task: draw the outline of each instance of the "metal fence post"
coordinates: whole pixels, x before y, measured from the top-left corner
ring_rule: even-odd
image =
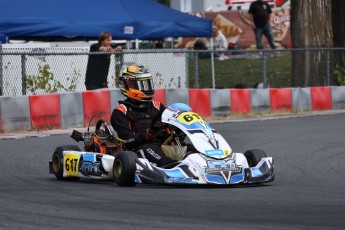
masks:
[[[194,73],[195,77],[195,87],[198,88],[199,88],[199,73],[198,60],[199,52],[195,52],[197,53],[193,53],[194,59],[194,69],[195,75]]]
[[[210,41],[211,41],[212,52],[211,53],[211,63],[212,79],[212,88],[215,89],[215,73],[214,58],[214,50],[213,46],[214,48],[213,36]]]
[[[3,60],[2,45],[0,41],[0,96],[4,95],[3,94]]]
[[[327,86],[330,86],[330,51],[329,49],[327,50],[326,67],[327,75],[326,82]]]
[[[22,54],[21,57],[21,66],[22,72],[21,70],[22,80],[22,95],[26,95],[26,60],[25,55]]]
[[[185,70],[186,68],[185,72],[186,71],[185,75],[186,77],[185,81],[185,85],[188,89],[189,87],[189,64],[188,55],[185,59],[185,64],[186,66]],[[187,53],[184,54],[187,55]]]
[[[262,51],[262,66],[263,82],[263,86],[264,88],[268,88],[267,79],[267,59],[265,51]]]

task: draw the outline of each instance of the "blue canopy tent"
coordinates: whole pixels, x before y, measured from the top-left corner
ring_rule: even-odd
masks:
[[[78,39],[97,39],[101,31],[108,31],[112,33],[114,39],[124,39],[128,40],[173,37],[211,37],[212,33],[212,21],[187,14],[170,8],[151,0],[46,0],[2,0],[0,3],[0,33],[4,34],[10,39],[54,40],[59,39],[69,40]]]
[[[7,43],[7,38],[5,34],[0,33],[0,44]]]

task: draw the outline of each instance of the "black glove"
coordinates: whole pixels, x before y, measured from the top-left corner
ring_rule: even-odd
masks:
[[[158,131],[154,129],[148,128],[146,131],[145,137],[146,141],[150,142],[156,139],[156,138]]]

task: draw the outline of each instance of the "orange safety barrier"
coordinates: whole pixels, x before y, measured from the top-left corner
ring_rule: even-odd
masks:
[[[331,88],[329,87],[312,87],[310,88],[311,92],[312,110],[330,110],[332,109],[332,105]]]
[[[237,113],[241,114],[246,113],[250,113],[251,111],[251,110],[250,89],[230,89],[231,95],[231,112],[233,113]]]
[[[153,99],[162,103],[167,106],[166,103],[166,98],[165,89],[155,89],[155,93]]]
[[[110,92],[107,90],[93,90],[89,91],[83,91],[82,95],[83,99],[84,121],[84,127],[92,126],[96,124],[96,122],[100,119],[104,119],[107,121],[111,120],[110,119]]]
[[[270,95],[270,102],[271,112],[290,111],[292,111],[292,96],[291,89],[289,88],[271,88],[269,89]]]
[[[31,125],[33,128],[42,129],[61,129],[61,121],[60,98],[60,94],[46,94],[44,95],[30,95],[29,98],[30,113]]]
[[[210,90],[208,89],[189,89],[189,104],[193,111],[199,114],[204,117],[210,117],[211,115],[210,95]]]

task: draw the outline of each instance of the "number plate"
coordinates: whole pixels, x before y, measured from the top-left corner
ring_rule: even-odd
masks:
[[[178,121],[184,124],[190,125],[196,122],[204,122],[203,118],[196,113],[194,112],[185,112],[181,114],[177,117]]]
[[[66,153],[64,157],[64,165],[65,171],[67,176],[78,176],[79,171],[78,168],[80,157],[80,155],[76,154]]]

